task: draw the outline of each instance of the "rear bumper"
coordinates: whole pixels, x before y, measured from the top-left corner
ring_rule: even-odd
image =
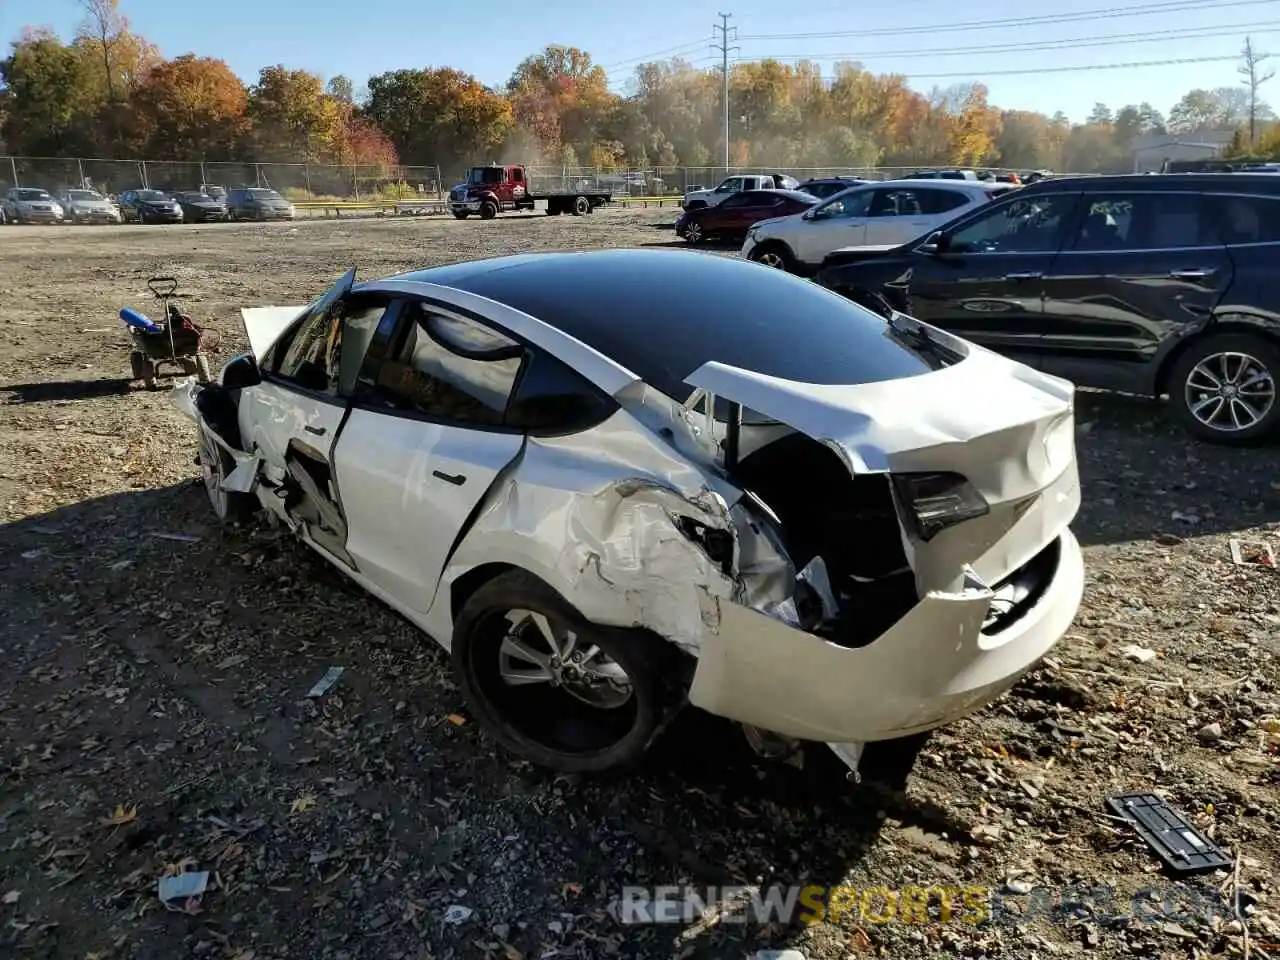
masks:
[[[1080,548],[1070,530],[1064,530],[1044,549],[1056,551],[1056,565],[1017,617],[985,627],[994,592],[975,578],[959,593],[931,592],[871,645],[850,649],[818,638],[751,609],[731,603],[720,603],[719,630],[704,635],[689,702],[712,713],[801,739],[845,743],[892,739],[940,727],[975,711],[1009,689],[1041,660],[1069,629],[1083,596],[1084,570]]]

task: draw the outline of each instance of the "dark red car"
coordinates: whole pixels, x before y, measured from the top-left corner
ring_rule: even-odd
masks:
[[[712,237],[725,238],[742,238],[751,226],[763,220],[801,213],[818,203],[819,199],[809,194],[793,190],[773,189],[767,190],[743,191],[728,197],[717,205],[685,211],[676,222],[676,234],[692,245]]]

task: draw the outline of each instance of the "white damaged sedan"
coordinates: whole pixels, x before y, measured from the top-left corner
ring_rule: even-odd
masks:
[[[200,461],[214,510],[225,519],[262,510],[449,650],[469,709],[495,739],[527,759],[564,771],[599,771],[635,760],[686,702],[744,725],[757,749],[825,741],[855,770],[864,744],[916,734],[960,718],[996,698],[1039,661],[1067,631],[1081,601],[1084,574],[1080,549],[1069,528],[1080,502],[1073,424],[1073,386],[901,315],[887,321],[832,292],[783,272],[717,255],[667,251],[610,251],[515,256],[455,264],[357,284],[352,270],[310,307],[264,307],[242,311],[252,353],[230,361],[215,383],[181,387],[174,401],[199,424]]]

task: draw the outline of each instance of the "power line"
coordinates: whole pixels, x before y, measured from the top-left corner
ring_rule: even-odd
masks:
[[[948,73],[903,74],[909,79],[955,79],[960,78],[979,81],[990,76],[1005,76],[1056,73],[1085,72],[1097,70],[1113,70],[1143,68],[1161,66],[1233,61],[1239,60],[1238,55],[1126,62],[1096,65],[1080,65],[1056,67],[1042,67],[1030,69],[995,70],[971,71]],[[840,77],[825,77],[821,79],[828,82],[840,81]]]
[[[742,40],[768,41],[848,37],[889,36],[989,29],[1078,22],[1126,17],[1147,14],[1205,10],[1273,3],[1275,0],[1216,0],[1210,3],[1199,0],[1168,0],[1160,3],[1149,3],[1098,10],[1051,14],[1030,17],[989,19],[948,24],[932,24],[909,27],[865,29],[850,31],[831,31],[810,33],[743,35]]]
[[[723,127],[725,167],[729,169],[730,165],[729,93],[730,87],[729,50],[740,50],[740,48],[729,44],[731,38],[728,23],[733,14],[718,13],[721,23],[713,26],[713,33],[719,31],[720,42],[711,48],[720,51],[722,62],[723,88]],[[732,39],[736,39],[736,28],[733,28],[733,35]]]
[[[700,48],[709,41],[713,40],[715,36],[688,43],[617,61],[613,63],[600,65],[607,71],[620,66],[624,66],[634,63],[652,62],[656,58],[666,59],[685,51],[690,51],[696,48]]]
[[[1099,47],[1142,42],[1166,42],[1174,40],[1236,36],[1243,30],[1280,27],[1280,21],[1261,21],[1222,27],[1182,28],[1167,30],[1073,38],[1045,41],[1024,41],[999,44],[988,44],[978,47],[953,47],[906,50],[871,51],[852,53],[813,53],[785,55],[770,55],[765,59],[783,61],[828,60],[872,60],[926,56],[982,55],[1000,53]],[[745,58],[740,58],[734,62],[750,62]]]

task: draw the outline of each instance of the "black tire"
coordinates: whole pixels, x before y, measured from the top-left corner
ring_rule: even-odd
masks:
[[[158,386],[158,365],[151,362],[146,362],[143,372],[143,379],[145,388],[152,391],[156,390]]]
[[[453,215],[455,219],[460,220],[466,220],[470,214],[467,212],[454,212]]]
[[[798,273],[798,264],[788,247],[784,243],[773,241],[767,241],[754,247],[748,255],[748,259],[753,262],[783,270],[793,274]]]
[[[506,749],[541,766],[567,773],[594,773],[625,768],[641,758],[664,725],[673,703],[678,701],[666,679],[679,672],[664,665],[667,645],[640,632],[601,627],[585,621],[566,601],[533,575],[518,570],[504,573],[483,585],[469,597],[455,623],[451,655],[456,675],[469,708],[484,730]],[[595,647],[625,673],[630,686],[625,700],[609,707],[591,705],[570,689],[585,689],[573,683],[532,682],[522,685],[508,684],[500,674],[501,649],[513,630],[539,630],[530,616],[511,626],[518,612],[541,615],[557,636],[571,628],[577,639],[576,651]],[[622,697],[621,687],[605,682],[595,688],[605,696]],[[526,646],[539,642],[541,632],[524,634]],[[537,670],[535,662],[518,657],[515,661]]]
[[[1173,416],[1193,435],[1208,442],[1225,445],[1243,445],[1270,438],[1280,426],[1280,348],[1267,338],[1245,333],[1224,333],[1207,336],[1194,342],[1176,360],[1170,370],[1167,386]],[[1215,405],[1211,377],[1219,381],[1223,389]],[[1246,389],[1238,393],[1226,391],[1245,383]],[[1235,423],[1245,424],[1237,429]]]
[[[254,495],[222,490],[218,484],[235,468],[234,459],[213,440],[208,430],[202,427],[199,431],[199,449],[197,461],[201,469],[201,478],[214,513],[219,521],[225,523],[239,523],[248,520],[260,507]]]
[[[142,352],[134,350],[130,354],[131,379],[135,381],[143,380],[146,378],[149,368],[149,364],[145,356]]]
[[[591,212],[591,207],[589,199],[584,196],[578,196],[573,199],[572,212],[573,216],[582,216]]]
[[[481,219],[486,220],[494,219],[498,213],[497,205],[491,201],[484,201],[481,205],[479,213]]]

